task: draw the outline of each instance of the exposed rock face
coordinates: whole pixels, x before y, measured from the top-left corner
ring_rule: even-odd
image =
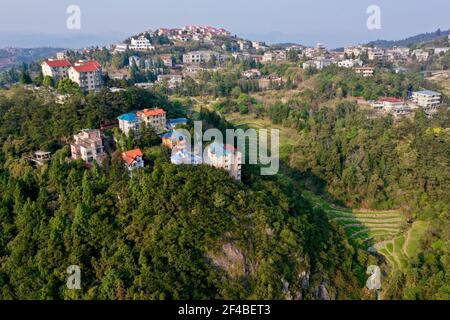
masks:
[[[282,280],[283,286],[283,293],[285,297],[286,300],[291,300],[293,299],[291,294],[289,290],[289,284],[290,286],[289,282],[284,279]]]
[[[245,258],[241,250],[232,243],[227,243],[222,246],[222,252],[215,254],[211,254],[211,253],[207,255],[211,260],[214,265],[226,271],[229,276],[233,278],[240,277],[246,275],[247,271],[246,265]]]
[[[330,300],[330,296],[327,289],[326,288],[322,283],[317,289],[316,287],[315,294],[315,298],[318,300]]]

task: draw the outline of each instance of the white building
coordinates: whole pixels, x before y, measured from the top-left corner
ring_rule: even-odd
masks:
[[[94,160],[101,164],[106,155],[104,149],[100,130],[92,129],[85,129],[78,134],[74,136],[74,141],[71,145],[71,149],[72,159],[76,160],[79,159],[83,159],[88,165],[92,164]]]
[[[385,58],[385,53],[383,49],[377,48],[369,48],[367,54],[368,52],[368,59],[371,60],[384,60]]]
[[[358,66],[360,66],[359,67],[363,65],[363,62],[360,60],[349,59],[345,59],[345,60],[340,61],[336,64],[340,67],[345,68],[352,68]]]
[[[450,50],[450,47],[444,47],[440,48],[434,48],[434,54],[438,55],[443,54],[444,54]]]
[[[181,75],[172,75],[168,74],[170,75],[158,75],[157,82],[160,83],[167,83],[167,86],[170,88],[176,88],[177,86],[181,86],[183,82],[183,76]]]
[[[141,125],[141,120],[134,112],[130,113],[124,114],[118,117],[119,125],[119,129],[127,136],[128,136],[130,131],[132,131],[136,133],[140,131]]]
[[[206,147],[204,154],[204,161],[208,164],[217,168],[221,168],[227,171],[235,180],[239,181],[241,180],[241,176],[242,154],[238,151],[232,146],[228,144],[225,145],[221,143],[214,142]]]
[[[83,91],[87,91],[98,90],[102,87],[102,70],[100,65],[97,61],[93,60],[87,61],[81,60],[76,62],[73,66],[69,68],[68,73],[69,79],[78,84]]]
[[[322,57],[316,59],[304,62],[303,65],[303,69],[316,68],[314,69],[321,70],[326,67],[331,65],[332,63],[333,62],[329,59]]]
[[[423,108],[424,110],[427,114],[431,114],[437,111],[437,110],[441,104],[441,97],[442,97],[441,93],[429,90],[423,90],[421,91],[413,92],[412,97],[412,101],[417,105]]]
[[[114,51],[115,53],[119,53],[124,52],[128,50],[128,45],[124,43],[118,43],[120,44],[116,44],[115,47]]]
[[[226,57],[225,56],[213,51],[194,51],[183,55],[183,63],[186,64],[199,64],[206,63],[210,62],[213,57],[218,61],[220,62],[224,62]]]
[[[141,51],[146,51],[153,50],[154,48],[151,44],[149,40],[144,36],[140,36],[140,37],[131,39],[131,45],[130,43],[129,48],[130,50]]]
[[[42,62],[41,67],[43,75],[44,76],[50,76],[56,81],[60,80],[60,79],[68,76],[68,71],[71,66],[71,64],[69,60],[65,59],[49,59]]]
[[[426,51],[421,49],[416,49],[410,54],[413,56],[415,56],[418,62],[426,62],[428,59],[430,55],[429,52]]]
[[[374,74],[374,68],[372,67],[359,67],[354,69],[357,74],[361,74],[364,77],[372,77]]]
[[[137,112],[137,116],[140,117],[141,121],[145,123],[148,126],[152,127],[155,131],[158,134],[164,131],[166,126],[166,111],[162,109],[158,108],[154,109],[146,109]]]
[[[140,148],[132,150],[124,152],[123,152],[121,156],[129,172],[133,171],[134,170],[139,169],[144,167],[143,153],[142,152]]]

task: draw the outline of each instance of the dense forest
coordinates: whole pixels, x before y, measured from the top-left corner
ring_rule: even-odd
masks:
[[[244,183],[234,183],[225,172],[206,166],[175,166],[169,163],[169,151],[158,145],[148,145],[143,148],[147,167],[131,177],[115,152],[101,166],[95,165],[90,171],[80,162],[67,162],[70,153],[67,145],[72,134],[81,128],[98,127],[101,120],[112,119],[122,113],[142,107],[162,106],[172,116],[183,115],[180,104],[171,102],[155,93],[135,89],[114,94],[107,91],[86,96],[76,95],[61,106],[30,91],[14,89],[0,97],[0,139],[2,146],[0,157],[0,299],[197,299],[216,298],[299,299],[357,299],[371,296],[363,290],[366,277],[365,266],[374,258],[350,245],[342,228],[328,220],[322,210],[312,207],[301,195],[301,189],[288,182],[283,183],[253,175],[251,169],[247,170]],[[53,151],[52,162],[41,167],[34,167],[21,157],[39,148]],[[68,265],[79,265],[82,272],[82,290],[68,290],[66,286]],[[196,116],[208,121],[221,119],[204,112]]]
[[[371,210],[396,210],[407,220],[404,231],[418,221],[426,222],[427,228],[420,242],[417,256],[408,257],[408,263],[402,272],[391,272],[386,289],[386,298],[423,299],[448,299],[450,295],[449,251],[450,231],[449,217],[450,205],[449,183],[450,179],[450,131],[449,104],[448,97],[443,96],[443,107],[432,117],[427,117],[423,110],[418,110],[410,117],[400,119],[389,115],[382,116],[355,103],[359,96],[368,100],[384,96],[408,98],[409,92],[425,87],[440,91],[439,84],[428,83],[419,73],[412,72],[396,74],[380,68],[372,79],[360,77],[348,70],[330,67],[308,79],[307,73],[302,75],[304,81],[309,81],[308,87],[292,92],[286,91],[270,96],[263,94],[250,94],[234,88],[228,97],[212,104],[212,108],[226,117],[238,113],[255,122],[269,120],[273,125],[298,132],[289,137],[290,143],[282,148],[283,165],[289,168],[289,174],[296,173],[294,180],[300,181],[309,189],[324,196],[329,202],[341,207]],[[290,98],[282,100],[286,95]]]

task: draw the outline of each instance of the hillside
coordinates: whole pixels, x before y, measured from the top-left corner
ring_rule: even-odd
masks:
[[[368,45],[380,47],[385,48],[391,48],[395,46],[405,46],[407,47],[417,45],[435,40],[450,35],[450,30],[442,31],[440,29],[434,32],[425,33],[413,36],[400,40],[379,40],[373,41],[368,43]]]
[[[147,167],[131,178],[114,152],[104,163],[89,170],[79,161],[67,161],[69,154],[67,143],[72,133],[87,125],[94,127],[102,119],[110,119],[139,105],[164,107],[172,116],[183,115],[179,108],[162,97],[139,89],[112,94],[106,91],[96,96],[75,96],[62,107],[31,92],[13,88],[8,96],[0,96],[0,141],[3,146],[0,155],[0,299],[307,299],[361,299],[365,276],[363,263],[368,257],[362,252],[353,252],[341,228],[329,223],[323,211],[314,208],[301,197],[301,190],[291,185],[259,177],[246,170],[246,183],[236,183],[223,171],[206,166],[176,166],[170,163],[167,150],[156,143],[143,148]],[[75,292],[65,287],[66,269],[71,264],[79,265],[83,273],[83,289]],[[54,151],[51,164],[34,168],[22,157],[39,148]],[[202,112],[198,116],[206,121],[209,115]],[[27,112],[31,106],[35,112]]]
[[[65,50],[61,48],[54,48],[47,47],[43,48],[31,48],[27,49],[23,48],[10,48],[0,49],[0,72],[11,67],[19,65],[23,63],[30,63],[41,59],[50,57],[54,56],[58,52]]]

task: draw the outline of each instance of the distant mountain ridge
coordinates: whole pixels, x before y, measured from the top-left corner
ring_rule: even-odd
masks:
[[[417,35],[401,40],[378,40],[367,43],[370,45],[385,48],[391,48],[395,46],[406,46],[406,47],[432,41],[440,38],[446,36],[450,35],[450,29],[442,32],[439,28],[437,31],[429,33],[424,33]]]

